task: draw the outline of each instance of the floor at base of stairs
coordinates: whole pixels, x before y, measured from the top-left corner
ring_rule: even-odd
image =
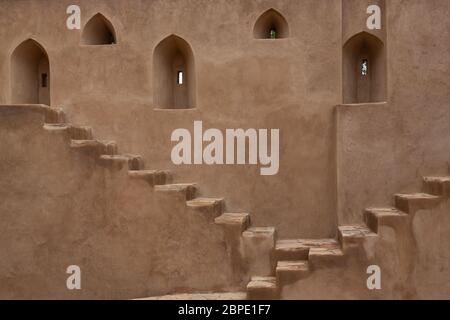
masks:
[[[136,299],[134,300],[246,300],[248,295],[244,292],[229,292],[227,293],[195,293],[177,294],[151,297]]]

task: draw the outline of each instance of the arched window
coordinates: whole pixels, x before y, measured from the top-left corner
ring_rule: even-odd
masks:
[[[385,47],[382,41],[375,36],[366,32],[361,32],[348,40],[343,48],[343,91],[344,103],[357,103],[378,102],[385,101],[386,97],[386,68]]]
[[[11,99],[13,104],[43,104],[50,105],[50,69],[48,55],[41,45],[32,39],[28,39],[20,44],[13,52],[11,56]]]
[[[195,65],[193,53],[189,44],[181,38],[175,35],[171,35],[160,42],[156,47],[154,51],[153,64],[153,99],[155,108],[168,108],[175,109],[194,108],[196,103],[196,84]]]
[[[276,39],[285,38],[289,37],[289,28],[286,19],[277,11],[273,9],[269,9],[260,16],[256,22],[253,30],[254,38],[259,39]]]
[[[88,45],[101,45],[116,44],[116,36],[114,28],[110,21],[101,14],[97,13],[87,22],[83,30],[81,40],[81,44]]]

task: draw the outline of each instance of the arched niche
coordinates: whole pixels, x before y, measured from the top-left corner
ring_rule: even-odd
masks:
[[[272,39],[289,38],[289,27],[287,22],[285,18],[277,11],[273,9],[269,9],[262,14],[257,20],[254,26],[253,32],[254,38],[259,39]]]
[[[50,105],[50,68],[48,56],[43,47],[33,39],[28,39],[16,47],[11,56],[11,101],[15,104],[43,104]]]
[[[344,103],[361,103],[380,102],[386,100],[386,55],[384,43],[377,37],[366,32],[361,32],[349,39],[345,44],[343,48],[343,97]]]
[[[190,45],[183,39],[175,35],[171,35],[164,39],[155,47],[153,57],[153,99],[154,107],[158,108],[173,109],[178,109],[195,108],[196,104],[196,80],[194,56]]]
[[[88,45],[106,45],[113,44],[117,43],[116,34],[112,23],[101,14],[97,13],[88,21],[83,29],[81,40],[81,44]]]

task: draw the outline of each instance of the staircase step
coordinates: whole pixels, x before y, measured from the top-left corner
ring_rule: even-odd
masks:
[[[118,147],[116,142],[114,141],[109,141],[99,140],[99,142],[103,145],[102,154],[107,155],[117,155],[118,151]]]
[[[246,270],[248,275],[257,276],[262,276],[264,277],[273,275],[276,267],[273,257],[276,235],[276,229],[273,227],[250,227],[242,233],[241,237],[243,246],[243,252],[246,263]]]
[[[219,292],[215,293],[215,292],[198,293],[194,292],[195,293],[188,293],[170,294],[162,296],[153,296],[144,298],[132,299],[135,300],[198,300],[246,300],[247,296],[247,292]]]
[[[275,277],[252,277],[250,281],[247,286],[247,298],[253,300],[270,300],[278,298],[278,291],[277,282]]]
[[[155,191],[164,193],[179,194],[184,194],[186,200],[191,200],[195,198],[196,190],[196,184],[194,183],[181,183],[177,184],[171,184],[159,185],[155,186]]]
[[[364,242],[364,240],[372,237],[376,237],[378,235],[364,225],[348,225],[344,226],[338,226],[338,238],[341,245],[344,249],[349,248],[347,247],[358,245]]]
[[[99,158],[99,163],[104,166],[108,166],[117,169],[121,169],[124,165],[128,164],[128,170],[140,170],[144,168],[144,163],[142,157],[138,155],[101,155]]]
[[[367,208],[364,213],[364,220],[367,226],[373,231],[377,233],[379,226],[384,225],[392,225],[401,220],[409,218],[407,214],[395,208]]]
[[[209,218],[212,222],[216,218],[222,214],[224,206],[224,198],[196,198],[191,200],[187,201],[187,207],[194,210],[198,211]]]
[[[83,126],[70,126],[69,130],[70,138],[74,140],[93,140],[93,132],[91,127]]]
[[[277,261],[286,260],[294,261],[299,260],[307,260],[308,258],[310,248],[319,247],[327,247],[325,246],[333,247],[337,244],[336,240],[332,239],[294,239],[292,240],[278,240],[276,243],[275,252],[275,256]]]
[[[450,196],[450,176],[442,176],[440,177],[424,177],[424,188],[427,193],[437,196],[443,196],[447,197]]]
[[[50,124],[60,124],[65,122],[65,115],[62,109],[63,108],[56,108],[50,107],[45,109],[45,123]]]
[[[74,140],[72,139],[70,143],[70,147],[76,149],[98,149],[102,148],[103,144],[96,140]]]
[[[242,232],[247,229],[250,223],[250,215],[247,213],[223,213],[222,215],[216,218],[215,219],[215,223],[221,225],[236,229],[241,232]]]
[[[44,130],[46,130],[52,132],[66,132],[70,127],[70,126],[64,123],[59,123],[55,124],[51,123],[45,123],[43,126]]]
[[[335,265],[341,261],[345,254],[336,240],[335,243],[331,245],[329,244],[322,246],[310,248],[308,259],[311,265],[315,268],[328,267],[326,266]]]
[[[152,186],[165,184],[167,179],[168,171],[158,170],[130,170],[128,173],[131,178],[136,179],[141,179],[146,181]]]
[[[117,150],[117,146],[115,142],[113,141],[103,142],[105,141],[91,140],[76,140],[72,139],[70,143],[70,147],[74,149],[90,150],[94,150],[98,152],[99,154],[110,155],[115,155],[115,154]]]
[[[402,211],[406,213],[413,213],[417,210],[421,210],[430,209],[436,206],[440,201],[441,197],[424,193],[416,193],[412,194],[395,194],[395,206]]]
[[[276,275],[278,283],[281,285],[294,282],[306,277],[309,275],[309,262],[305,260],[300,260],[298,261],[278,261],[276,268]]]
[[[243,237],[250,238],[275,238],[275,233],[276,231],[274,227],[252,227],[250,228],[249,228],[243,232]]]

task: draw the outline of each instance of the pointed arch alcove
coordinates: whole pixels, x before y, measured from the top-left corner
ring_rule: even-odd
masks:
[[[253,33],[255,39],[274,39],[289,38],[289,28],[288,24],[286,20],[279,12],[274,9],[269,9],[262,14],[257,20],[254,26]]]
[[[372,34],[365,32],[361,32],[349,39],[345,44],[343,48],[343,103],[361,103],[380,102],[386,100],[386,87],[387,83],[386,76],[386,57],[385,46],[382,40]]]
[[[43,104],[50,105],[50,66],[48,56],[44,48],[39,43],[32,39],[28,39],[17,46],[11,56],[11,102],[14,104]]]
[[[113,26],[111,22],[100,13],[97,13],[87,22],[83,29],[81,40],[81,44],[86,45],[108,45],[117,43],[116,34]]]
[[[171,35],[164,39],[155,47],[153,57],[153,102],[155,108],[170,109],[182,109],[195,108],[196,104],[196,80],[194,56],[190,45],[183,39],[175,35]]]

